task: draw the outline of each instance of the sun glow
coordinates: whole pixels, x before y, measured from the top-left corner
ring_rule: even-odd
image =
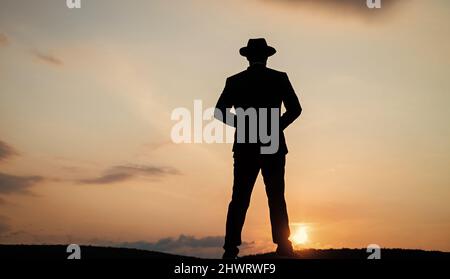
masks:
[[[306,226],[304,225],[300,225],[296,230],[292,236],[291,239],[292,240],[294,244],[299,244],[297,245],[304,244],[308,241],[308,230]]]

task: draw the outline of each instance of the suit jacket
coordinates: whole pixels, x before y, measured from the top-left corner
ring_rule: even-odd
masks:
[[[227,78],[225,87],[217,103],[215,116],[218,119],[229,125],[236,127],[237,117],[233,114],[233,122],[227,123],[225,115],[231,113],[230,110],[233,106],[234,109],[241,108],[245,110],[249,108],[254,108],[258,111],[261,107],[268,110],[267,130],[271,133],[270,117],[270,108],[278,108],[279,126],[279,146],[277,154],[286,154],[288,151],[283,130],[292,123],[301,113],[302,109],[297,96],[290,82],[286,73],[277,71],[266,67],[263,65],[256,64],[249,67],[246,70]],[[242,143],[236,142],[236,132],[233,147],[233,151],[235,155],[240,154],[253,154],[260,153],[260,149],[261,145],[271,145],[262,143],[259,139],[256,143],[250,143],[247,138],[246,142]],[[245,130],[248,138],[249,127],[249,123],[247,118]],[[281,112],[281,104],[283,104],[286,110],[284,114],[280,116]],[[258,115],[258,127],[260,118]]]

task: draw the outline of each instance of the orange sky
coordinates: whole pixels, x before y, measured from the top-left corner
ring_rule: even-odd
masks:
[[[280,1],[262,0],[240,1],[82,1],[82,9],[67,10],[64,1],[49,0],[41,1],[4,0],[0,2],[0,243],[73,242],[112,245],[130,245],[173,252],[217,257],[224,232],[226,211],[231,192],[232,172],[231,146],[226,144],[172,144],[170,136],[172,110],[178,107],[193,108],[193,100],[202,100],[205,107],[214,105],[228,76],[245,69],[247,63],[237,52],[252,37],[265,37],[278,53],[269,60],[269,66],[287,72],[304,108],[302,116],[287,132],[288,147],[286,199],[293,230],[302,225],[307,228],[308,242],[297,247],[364,247],[372,243],[385,247],[432,249],[450,251],[450,174],[449,75],[450,23],[448,1],[387,1],[381,10],[369,11],[358,1]],[[245,253],[271,250],[268,209],[262,182],[259,177],[244,228]],[[163,246],[157,241],[168,237],[172,246]]]

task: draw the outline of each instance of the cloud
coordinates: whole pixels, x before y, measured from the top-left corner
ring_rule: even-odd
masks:
[[[9,40],[7,36],[5,34],[1,33],[0,34],[0,47],[8,46],[9,44]]]
[[[62,60],[55,56],[50,54],[44,53],[36,50],[33,50],[32,52],[31,50],[31,54],[40,61],[54,66],[61,66],[64,64]]]
[[[163,252],[176,254],[210,258],[213,257],[220,257],[221,253],[223,252],[222,247],[224,243],[224,236],[209,236],[198,238],[181,234],[178,238],[164,238],[154,242],[139,241],[135,242],[127,242],[115,244],[115,246],[129,248]],[[240,248],[244,248],[250,245],[248,242],[243,242]]]
[[[162,167],[139,165],[126,165],[122,166],[115,166],[111,168],[104,172],[101,176],[93,178],[76,180],[78,183],[85,184],[107,184],[125,181],[139,176],[152,177],[160,177],[168,175],[174,175],[179,174],[179,171],[173,168],[167,167]]]
[[[0,140],[0,161],[4,160],[11,157],[15,155],[18,155],[18,152],[12,147],[6,143]]]
[[[30,188],[36,184],[44,180],[44,178],[40,176],[18,176],[4,173],[0,172],[0,194],[8,194],[15,193],[28,194]],[[0,140],[0,162],[5,160],[11,157],[19,154],[15,149],[6,143]],[[0,204],[4,204],[5,200],[0,197]]]
[[[29,189],[30,188],[40,182],[44,180],[44,178],[40,176],[18,176],[6,174],[0,172],[0,194],[9,194],[14,193],[27,194]]]
[[[381,0],[381,9],[371,9],[367,7],[367,0],[277,0],[278,3],[280,3],[292,6],[297,6],[301,8],[310,8],[314,10],[322,10],[331,12],[336,14],[353,15],[367,17],[374,17],[384,15],[387,11],[391,11],[393,7],[402,2],[405,2],[402,0]]]
[[[219,247],[223,245],[224,238],[221,236],[209,236],[201,238],[197,238],[193,236],[187,236],[182,234],[177,238],[165,238],[161,239],[156,242],[147,242],[143,241],[133,242],[127,242],[120,244],[126,247],[157,251],[172,251],[177,249],[181,247],[202,248],[215,247]]]

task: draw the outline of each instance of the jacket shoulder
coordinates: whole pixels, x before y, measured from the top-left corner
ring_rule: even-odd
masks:
[[[242,78],[244,75],[245,77],[245,75],[247,71],[245,70],[243,71],[242,71],[233,75],[228,77],[227,80],[230,81],[236,80]]]
[[[287,73],[285,72],[276,70],[271,68],[267,68],[268,72],[274,75],[283,76],[287,76]]]
[[[238,80],[246,76],[248,72],[248,70],[245,70],[228,77],[227,80],[231,81],[236,80]],[[265,68],[266,72],[274,76],[276,76],[283,77],[288,75],[286,74],[288,73],[284,72],[269,68]]]

